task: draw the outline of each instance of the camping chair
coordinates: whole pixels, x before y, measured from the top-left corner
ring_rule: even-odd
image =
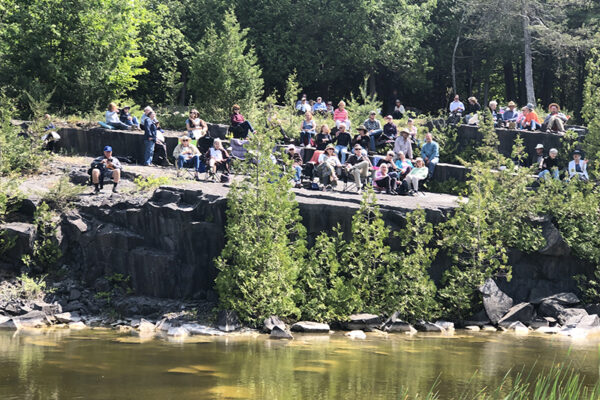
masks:
[[[318,166],[319,162],[318,163],[319,158],[324,151],[320,150],[315,150],[310,160],[303,165],[301,179],[308,179],[312,183],[314,179],[316,167]]]
[[[342,190],[343,192],[347,192],[351,190],[357,190],[357,185],[353,178],[353,176],[348,172],[346,168],[342,168],[341,179],[344,184]],[[370,166],[368,176],[361,176],[360,183],[361,189],[372,182],[374,176],[375,168]]]

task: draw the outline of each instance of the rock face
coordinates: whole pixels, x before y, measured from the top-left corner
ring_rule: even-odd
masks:
[[[23,255],[31,254],[34,242],[37,232],[35,225],[27,223],[17,222],[13,222],[0,225],[0,232],[5,232],[7,237],[15,241],[13,247],[9,248],[2,256],[2,259],[10,263],[20,263]]]
[[[320,323],[308,321],[301,321],[296,323],[291,326],[291,331],[294,332],[317,333],[329,333],[330,328],[328,324],[324,323]]]
[[[225,332],[231,332],[241,328],[241,324],[235,311],[225,310],[220,310],[217,316],[217,320],[216,324],[218,329]]]
[[[519,321],[525,324],[529,324],[532,320],[534,316],[535,311],[533,305],[526,303],[520,303],[509,310],[507,314],[502,317],[497,323],[502,326],[506,325],[510,325],[510,323]]]
[[[275,325],[272,329],[270,334],[270,338],[275,339],[293,339],[293,337],[291,333],[284,329],[282,329],[277,325]]]
[[[444,328],[436,324],[424,321],[420,321],[415,324],[415,328],[419,331],[424,332],[443,332]]]
[[[486,313],[489,319],[493,324],[497,324],[500,319],[509,311],[513,304],[513,300],[501,290],[493,279],[488,279],[479,289],[483,296],[483,302]]]
[[[408,333],[413,334],[417,332],[413,326],[407,322],[400,320],[398,312],[394,312],[386,321],[382,326],[382,330],[389,332],[395,332]]]
[[[559,231],[550,220],[547,216],[542,223],[542,234],[546,241],[546,246],[538,252],[544,255],[553,256],[567,256],[571,253],[571,249],[562,236]]]

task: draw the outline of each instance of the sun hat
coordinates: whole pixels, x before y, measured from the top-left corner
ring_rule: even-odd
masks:
[[[367,132],[367,130],[365,126],[364,125],[360,125],[357,129],[357,131],[361,131],[362,130],[366,132]]]
[[[556,103],[551,103],[548,107],[548,109],[552,108],[554,106],[559,110],[560,110],[560,106]]]
[[[508,107],[515,107],[517,106],[515,102],[514,101],[510,101],[508,104]]]
[[[400,132],[401,135],[404,134],[410,135],[410,132],[408,130],[404,129],[403,128]]]
[[[541,144],[537,144],[535,148],[536,150],[539,149],[543,149],[544,147],[544,145],[540,143]]]
[[[326,150],[332,149],[335,150],[335,146],[332,144],[328,144],[325,149]]]
[[[534,110],[535,106],[531,103],[529,103],[525,106],[530,110]]]

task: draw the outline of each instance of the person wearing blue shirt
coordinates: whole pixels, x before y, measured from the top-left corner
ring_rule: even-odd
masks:
[[[516,109],[516,105],[517,104],[512,101],[511,100],[508,104],[508,110],[505,110],[502,117],[503,117],[504,122],[508,123],[511,122],[516,122],[519,115],[519,112],[514,109]]]
[[[327,112],[327,105],[322,101],[322,97],[318,97],[312,108],[313,114],[319,112],[317,113],[326,114]]]
[[[431,178],[433,175],[436,166],[439,161],[439,145],[433,141],[433,137],[431,133],[427,133],[425,139],[426,143],[422,146],[421,153],[423,160],[429,171],[428,177]]]

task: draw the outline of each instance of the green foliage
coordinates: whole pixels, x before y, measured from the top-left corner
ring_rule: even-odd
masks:
[[[22,174],[36,172],[40,167],[44,158],[41,148],[42,141],[34,136],[25,136],[20,134],[20,127],[14,126],[11,122],[11,118],[14,113],[14,106],[10,100],[2,93],[0,93],[0,176],[5,176],[15,174]]]
[[[247,147],[250,153],[254,155],[253,160],[248,160],[239,167],[248,174],[243,181],[232,183],[228,196],[227,224],[226,229],[226,244],[220,256],[215,261],[219,274],[216,279],[216,286],[222,308],[235,310],[243,321],[257,326],[264,318],[274,314],[284,318],[300,316],[295,300],[295,286],[297,277],[306,252],[305,235],[305,228],[301,225],[297,202],[291,188],[290,179],[291,167],[285,175],[279,166],[271,160],[274,138],[280,133],[276,130],[264,130],[252,135]],[[265,124],[264,116],[259,122]]]
[[[152,191],[163,185],[167,184],[169,182],[169,178],[164,176],[160,177],[148,176],[149,177],[138,176],[134,179],[134,183],[136,186],[138,191],[146,192],[147,191]]]
[[[142,3],[138,0],[105,0],[83,1],[39,0],[20,2],[9,0],[3,12],[0,40],[3,62],[0,68],[0,82],[10,88],[12,96],[20,96],[23,90],[29,90],[36,78],[48,94],[55,88],[53,103],[55,109],[62,108],[71,111],[89,111],[100,106],[104,107],[110,100],[120,97],[137,84],[137,76],[144,72],[140,67],[144,60],[139,54],[139,44],[137,39],[137,16]]]
[[[318,236],[300,276],[299,282],[300,304],[303,318],[320,321],[345,321],[350,314],[358,312],[370,312],[390,315],[398,310],[400,317],[413,321],[420,318],[432,318],[436,316],[438,307],[435,298],[436,287],[430,279],[427,271],[438,251],[428,246],[433,236],[433,226],[425,221],[425,211],[418,210],[408,215],[406,229],[398,236],[403,248],[401,253],[392,252],[389,247],[390,229],[385,226],[373,191],[367,191],[363,196],[360,208],[354,216],[352,224],[352,237],[349,241],[345,240],[338,226],[330,235],[324,232]]]
[[[222,30],[218,30],[213,26],[209,27],[191,64],[190,81],[190,89],[194,96],[194,100],[199,106],[199,110],[204,119],[216,122],[226,122],[231,112],[232,104],[237,103],[241,107],[242,113],[246,113],[255,106],[263,93],[263,82],[254,49],[247,44],[248,29],[241,28],[233,12],[229,11],[224,14],[224,26]]]
[[[61,211],[61,212],[73,205],[73,204],[85,189],[84,187],[72,184],[69,179],[68,175],[63,175],[56,184],[53,185],[48,192],[44,194],[43,201],[48,204],[52,208]]]
[[[356,98],[352,92],[350,96],[350,99],[347,103],[346,109],[348,110],[349,118],[351,119],[352,125],[355,129],[367,119],[371,111],[375,111],[379,114],[382,108],[383,103],[377,99],[377,94],[369,94],[367,89],[369,76],[364,78],[362,85],[359,86],[359,94]]]
[[[5,284],[0,287],[0,301],[9,302],[19,299],[31,301],[42,299],[45,294],[53,292],[53,289],[47,289],[46,275],[38,277],[31,277],[23,272],[16,280],[13,284]]]
[[[37,236],[34,243],[32,255],[24,255],[21,260],[28,268],[42,272],[51,270],[55,268],[59,260],[62,256],[62,252],[57,243],[58,222],[57,217],[46,203],[42,202],[37,208],[34,214],[34,222],[37,228]]]
[[[588,165],[588,172],[596,176],[600,175],[600,80],[600,49],[594,49],[591,54],[586,67],[587,76],[585,82],[583,116],[588,125],[589,132],[586,136],[583,146],[587,158],[591,159]]]

